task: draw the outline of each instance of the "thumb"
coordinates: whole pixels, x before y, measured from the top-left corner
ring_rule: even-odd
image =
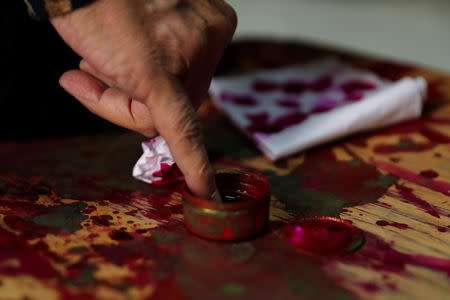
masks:
[[[92,75],[86,72],[78,70],[72,70],[63,74],[60,79],[60,85],[69,93],[82,103],[87,109],[101,117],[117,125],[139,132],[148,137],[157,135],[156,134],[150,114],[146,105],[131,98],[118,89],[109,87]]]

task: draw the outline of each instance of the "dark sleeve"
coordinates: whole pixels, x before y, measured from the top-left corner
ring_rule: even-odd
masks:
[[[46,19],[52,17],[59,16],[71,12],[71,11],[80,7],[93,1],[94,0],[24,0],[26,5],[27,5],[28,11],[31,17],[37,20]]]

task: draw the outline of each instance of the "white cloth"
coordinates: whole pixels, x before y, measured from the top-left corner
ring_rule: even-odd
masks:
[[[210,92],[217,107],[224,111],[236,126],[252,138],[262,152],[271,159],[275,160],[320,144],[328,142],[354,133],[386,126],[419,117],[421,113],[426,91],[426,81],[422,78],[404,78],[396,82],[387,81],[370,72],[354,68],[337,60],[328,58],[307,64],[237,76],[215,78],[211,85]]]
[[[160,182],[165,179],[164,174],[166,171],[172,167],[175,167],[175,162],[173,158],[166,142],[161,136],[141,143],[143,153],[135,165],[133,169],[133,176],[140,180],[151,184]]]

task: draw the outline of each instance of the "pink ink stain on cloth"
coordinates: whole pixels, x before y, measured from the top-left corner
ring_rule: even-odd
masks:
[[[350,93],[347,94],[344,100],[345,101],[350,102],[354,102],[362,100],[364,96],[364,94],[363,92],[358,90],[359,91],[354,91]]]
[[[336,100],[331,98],[325,97],[323,98],[318,100],[315,104],[312,110],[312,113],[317,113],[326,112],[331,110],[335,108],[339,105],[339,102]]]
[[[288,113],[279,117],[273,121],[269,122],[269,114],[264,112],[255,114],[247,114],[246,116],[252,123],[247,127],[247,131],[251,133],[257,133],[272,134],[280,132],[285,129],[294,125],[300,124],[302,122],[307,118],[307,115],[301,112],[296,111],[294,112]]]
[[[176,183],[181,182],[183,179],[183,175],[175,163],[171,165],[166,163],[161,163],[160,165],[161,169],[157,171],[155,171],[152,175],[155,177],[159,177],[163,180],[155,181],[151,184],[159,185],[163,185],[165,184]]]
[[[330,88],[332,84],[333,81],[331,76],[329,75],[324,75],[309,83],[308,88],[316,92],[321,92],[326,90]]]
[[[277,82],[269,80],[257,79],[252,84],[252,90],[260,93],[264,93],[271,92],[275,91],[279,89],[279,86]]]
[[[303,92],[309,90],[316,92],[321,92],[326,90],[331,87],[333,81],[332,76],[328,75],[324,75],[312,81],[308,82],[304,80],[300,79],[295,79],[284,82],[281,88],[285,93],[298,94]]]
[[[340,89],[342,89],[346,94],[350,94],[358,91],[362,91],[373,90],[377,88],[377,85],[371,82],[363,80],[360,80],[356,79],[358,80],[353,80],[345,82],[340,85]]]
[[[229,102],[237,105],[244,106],[254,106],[258,105],[258,101],[253,97],[250,95],[237,95],[230,93],[225,92],[220,95],[221,100],[225,102]]]
[[[287,99],[281,99],[277,101],[277,105],[284,108],[293,108],[297,109],[300,108],[300,102],[295,99],[289,98],[285,98]]]

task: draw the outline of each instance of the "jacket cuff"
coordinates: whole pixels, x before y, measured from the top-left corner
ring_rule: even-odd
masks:
[[[33,19],[40,20],[58,16],[66,14],[76,9],[93,1],[94,0],[24,0],[27,6],[29,14]]]

